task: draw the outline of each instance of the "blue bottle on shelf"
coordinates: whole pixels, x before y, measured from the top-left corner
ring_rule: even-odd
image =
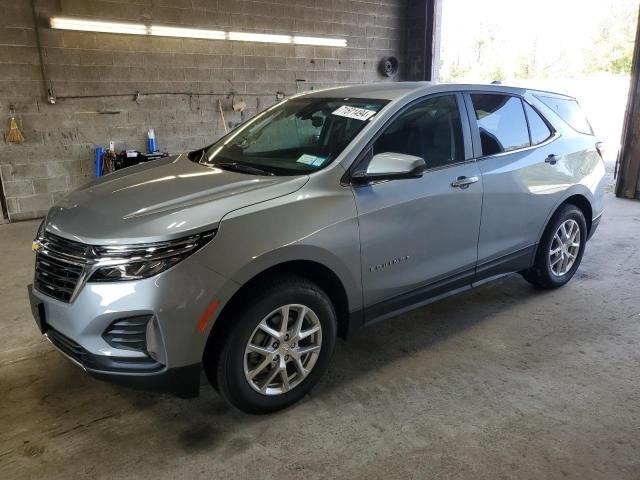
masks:
[[[104,148],[102,147],[96,147],[95,152],[96,173],[96,177],[101,177],[102,175],[102,159],[104,152]]]
[[[148,130],[148,136],[147,147],[148,153],[153,153],[157,151],[157,148],[155,134],[153,127]]]

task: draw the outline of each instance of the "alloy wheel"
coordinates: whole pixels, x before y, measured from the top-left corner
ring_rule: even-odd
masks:
[[[278,395],[286,393],[301,383],[310,373],[318,359],[322,344],[322,330],[320,320],[313,310],[302,304],[289,304],[278,308],[263,318],[253,332],[245,349],[244,360],[244,371],[246,380],[254,390],[264,395]]]
[[[553,236],[549,253],[549,265],[552,273],[559,277],[563,276],[570,271],[576,260],[580,249],[581,241],[580,228],[577,222],[572,219],[568,219],[561,224]]]

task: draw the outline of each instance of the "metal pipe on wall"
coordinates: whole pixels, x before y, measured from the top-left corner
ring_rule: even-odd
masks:
[[[34,26],[34,32],[41,71],[42,79],[47,96],[47,102],[51,104],[55,104],[56,100],[51,81],[49,80],[45,62],[44,61],[43,50],[41,42],[39,20],[35,4],[35,0],[31,0],[31,4]]]

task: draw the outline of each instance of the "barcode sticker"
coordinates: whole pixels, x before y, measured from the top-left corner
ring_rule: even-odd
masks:
[[[348,106],[345,105],[340,107],[331,113],[334,115],[360,120],[367,120],[378,112],[361,108]]]
[[[326,157],[321,157],[307,154],[303,154],[298,158],[297,162],[305,164],[311,166],[318,167],[322,165],[326,159]]]

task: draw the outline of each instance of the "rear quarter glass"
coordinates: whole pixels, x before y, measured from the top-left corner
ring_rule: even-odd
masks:
[[[589,122],[586,116],[575,99],[541,95],[535,95],[535,97],[556,113],[561,119],[575,130],[581,133],[589,135],[593,135],[593,131]]]

